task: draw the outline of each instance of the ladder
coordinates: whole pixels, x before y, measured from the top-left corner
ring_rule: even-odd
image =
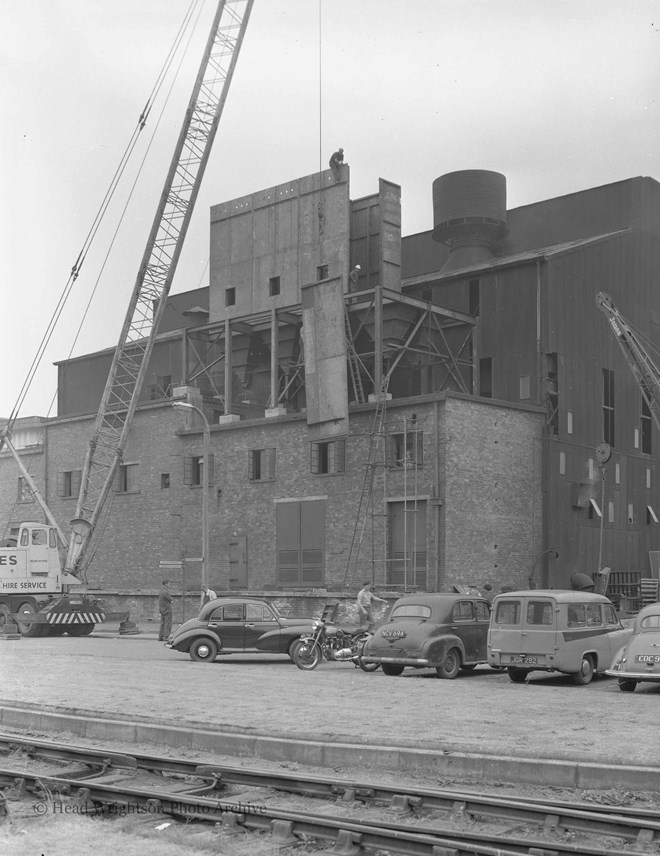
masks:
[[[349,552],[342,590],[352,583],[356,575],[358,568],[359,555],[373,498],[373,489],[376,467],[380,465],[385,466],[385,456],[383,447],[385,439],[384,431],[389,375],[385,374],[381,387],[376,396],[376,406],[369,441],[369,447],[365,469],[364,479],[357,510],[354,529]]]

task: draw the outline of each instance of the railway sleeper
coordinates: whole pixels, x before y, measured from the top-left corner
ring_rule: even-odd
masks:
[[[284,847],[299,843],[299,839],[293,832],[294,827],[293,822],[281,819],[274,819],[271,824],[271,833],[273,840],[277,847]]]
[[[364,849],[360,843],[362,838],[361,834],[348,830],[339,830],[333,847],[328,850],[317,851],[316,856],[356,856],[363,853]]]

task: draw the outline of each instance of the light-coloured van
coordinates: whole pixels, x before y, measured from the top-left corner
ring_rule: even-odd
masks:
[[[616,651],[627,642],[632,630],[621,625],[611,602],[604,596],[588,592],[551,590],[529,590],[498,595],[493,601],[488,634],[488,663],[493,667],[506,668],[512,681],[518,683],[524,682],[530,672],[535,670],[556,671],[571,674],[575,684],[587,685],[595,673],[602,673],[608,668]]]

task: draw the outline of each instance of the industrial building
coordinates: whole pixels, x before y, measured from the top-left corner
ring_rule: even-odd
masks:
[[[114,490],[88,572],[91,585],[116,592],[155,588],[163,561],[181,561],[184,588],[199,586],[204,426],[171,406],[175,397],[202,409],[209,425],[210,583],[215,590],[355,591],[364,578],[395,589],[445,590],[456,584],[567,587],[574,572],[592,574],[603,567],[653,576],[650,555],[660,549],[660,474],[656,463],[659,438],[640,390],[595,299],[598,291],[608,292],[632,324],[655,342],[660,320],[660,183],[642,176],[507,211],[505,176],[476,169],[442,175],[433,185],[433,230],[401,238],[400,187],[382,179],[375,195],[352,201],[347,164],[210,208],[210,286],[170,296]],[[86,448],[112,357],[109,350],[58,363],[58,417],[18,421],[13,436],[56,517],[64,523],[73,516]],[[10,531],[41,514],[12,459],[0,451],[0,508]],[[606,463],[595,455],[602,442],[613,450]]]

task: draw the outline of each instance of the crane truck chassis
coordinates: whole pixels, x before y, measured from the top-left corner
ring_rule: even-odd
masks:
[[[15,545],[0,546],[0,633],[11,632],[11,621],[15,622],[23,636],[34,637],[54,635],[84,636],[90,634],[98,623],[120,621],[119,633],[133,633],[138,632],[129,620],[129,612],[107,612],[100,600],[80,590],[81,581],[62,570],[58,545],[58,533],[54,527],[37,523],[22,523]]]

